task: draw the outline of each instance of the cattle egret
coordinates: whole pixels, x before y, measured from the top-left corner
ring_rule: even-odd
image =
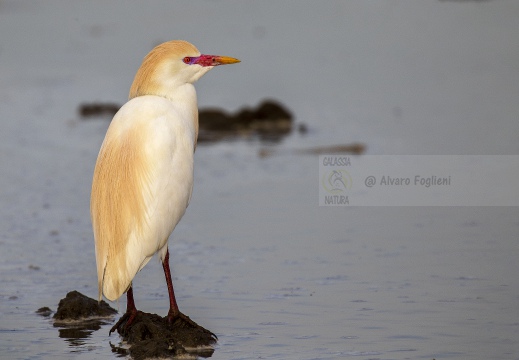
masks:
[[[115,115],[108,129],[95,166],[91,196],[91,215],[95,240],[95,249],[98,279],[99,302],[103,295],[112,302],[127,292],[127,311],[110,332],[114,332],[124,319],[128,328],[137,314],[133,296],[132,281],[137,272],[141,270],[156,253],[160,258],[165,274],[170,303],[167,319],[171,323],[178,319],[194,324],[189,318],[180,312],[175,298],[169,265],[168,238],[185,212],[191,197],[193,185],[193,161],[198,132],[198,114],[196,92],[193,83],[214,67],[218,65],[238,63],[238,59],[222,56],[200,54],[196,47],[185,41],[168,41],[157,46],[146,56],[137,72],[130,90],[129,100]]]

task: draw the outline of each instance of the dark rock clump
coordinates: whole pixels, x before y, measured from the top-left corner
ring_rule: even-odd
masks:
[[[104,117],[104,116],[112,118],[116,114],[120,107],[119,105],[114,103],[109,103],[96,102],[92,103],[85,103],[80,105],[78,109],[79,114],[83,118]]]
[[[99,302],[84,295],[76,291],[71,291],[59,302],[58,309],[53,317],[54,321],[54,327],[58,328],[59,337],[64,339],[71,344],[79,346],[84,343],[84,339],[89,338],[93,332],[101,329],[103,325],[108,325],[117,312],[116,310],[112,308],[104,301]],[[45,307],[40,309],[36,312],[43,316],[50,316],[51,311],[49,308]]]
[[[282,105],[278,101],[266,100],[254,108],[244,107],[233,114],[219,109],[210,108],[199,110],[199,130],[198,143],[204,143],[216,142],[223,140],[250,139],[259,139],[263,141],[277,142],[292,132],[293,128],[293,115]],[[82,119],[99,118],[111,118],[116,114],[121,105],[110,103],[94,102],[81,104],[78,108],[78,113]],[[306,130],[305,125],[301,125],[300,131],[302,134]]]
[[[188,317],[182,314],[172,322],[168,322],[168,318],[139,311],[130,325],[126,327],[126,320],[119,321],[114,329],[121,335],[122,339],[128,345],[123,347],[111,345],[112,351],[120,355],[129,355],[134,359],[163,358],[171,358],[185,354],[194,355],[200,357],[210,357],[214,351],[212,345],[216,343],[217,339],[216,335],[197,324]],[[59,302],[58,309],[54,316],[54,326],[59,328],[59,336],[74,344],[80,344],[83,339],[90,337],[93,331],[97,331],[109,323],[108,319],[114,316],[117,312],[104,301],[99,302],[76,291],[71,291]],[[47,307],[42,307],[35,312],[44,316],[50,316],[52,310]]]
[[[58,321],[82,320],[95,317],[109,317],[115,315],[117,311],[109,306],[105,301],[98,302],[98,301],[90,298],[76,291],[71,291],[66,296],[66,297],[59,302],[58,309],[53,318]]]
[[[293,116],[286,108],[276,101],[266,100],[255,108],[244,108],[233,114],[217,109],[208,109],[199,111],[199,142],[211,142],[239,138],[251,139],[256,138],[263,140],[276,142],[286,136],[292,131],[293,123]]]
[[[186,316],[177,319],[171,325],[166,318],[158,315],[139,311],[130,326],[126,327],[126,322],[122,322],[117,328],[117,331],[130,346],[129,353],[134,359],[161,358],[168,358],[188,353],[203,357],[207,357],[211,356],[214,350],[211,346],[216,343],[217,339],[216,335],[197,324]]]
[[[38,314],[45,317],[49,317],[52,313],[52,310],[48,307],[41,307],[35,312]]]

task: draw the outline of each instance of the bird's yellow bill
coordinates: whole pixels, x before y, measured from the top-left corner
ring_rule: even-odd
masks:
[[[215,62],[219,65],[232,64],[241,62],[240,60],[232,57],[224,56],[215,56]]]
[[[201,66],[214,66],[230,64],[239,63],[240,61],[238,59],[226,56],[213,55],[209,55],[203,54],[191,60],[193,61],[188,63],[191,64],[197,64]],[[186,59],[190,59],[192,58],[188,58]]]

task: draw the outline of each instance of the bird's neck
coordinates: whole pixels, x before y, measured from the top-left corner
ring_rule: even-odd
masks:
[[[193,126],[194,130],[194,148],[196,148],[197,141],[199,128],[197,98],[196,92],[194,87],[191,83],[187,83],[177,87],[176,87],[174,91],[169,91],[163,95],[165,97],[173,103],[179,112],[182,118],[190,120]]]
[[[197,98],[196,92],[194,86],[188,82],[179,86],[173,86],[167,89],[164,87],[160,87],[150,88],[146,91],[133,92],[134,88],[132,86],[132,90],[130,93],[130,99],[134,97],[145,95],[151,95],[163,97],[171,101],[174,105],[182,119],[188,120],[193,127],[194,131],[194,140],[193,138],[194,148],[196,148],[199,128]]]

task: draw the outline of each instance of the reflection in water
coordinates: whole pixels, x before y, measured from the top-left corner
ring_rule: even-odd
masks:
[[[109,322],[105,320],[99,319],[92,319],[84,321],[67,323],[55,323],[53,326],[59,328],[59,337],[64,339],[72,346],[81,346],[85,345],[85,340],[91,337],[92,333],[100,329],[104,325],[108,324]]]

